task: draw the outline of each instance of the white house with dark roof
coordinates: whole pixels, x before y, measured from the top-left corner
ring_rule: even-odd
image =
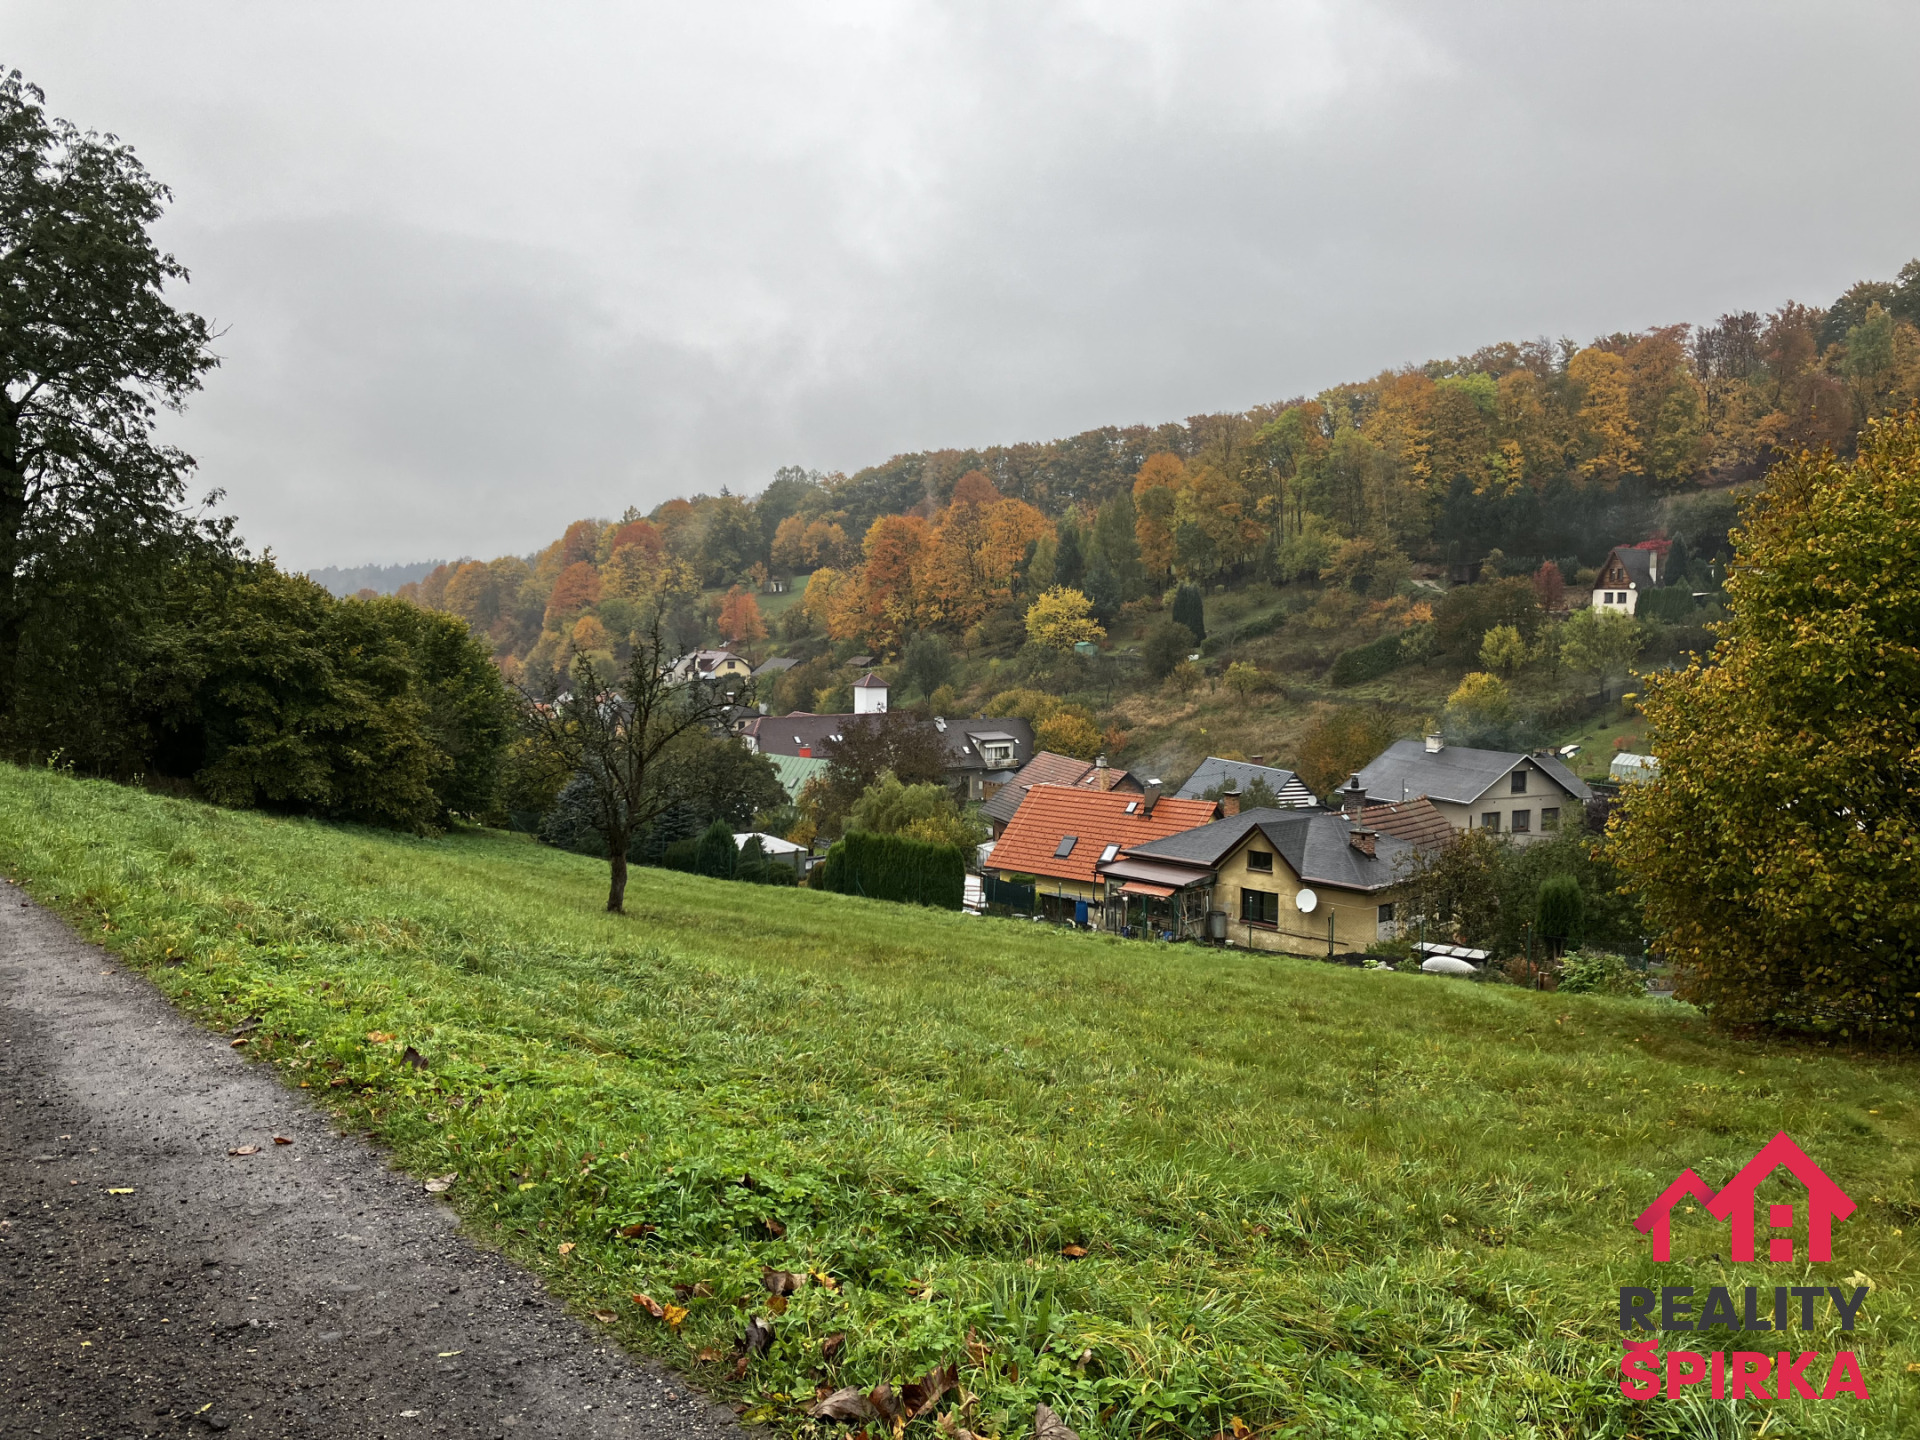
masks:
[[[1592,791],[1553,755],[1494,751],[1447,745],[1439,735],[1429,735],[1423,740],[1396,741],[1355,775],[1348,788],[1356,786],[1369,803],[1403,802],[1424,796],[1458,831],[1477,829],[1507,834],[1526,841],[1579,822]]]
[[[1611,551],[1597,573],[1592,596],[1592,606],[1597,610],[1631,615],[1635,613],[1640,595],[1658,586],[1664,557],[1659,549],[1648,546],[1618,546]]]

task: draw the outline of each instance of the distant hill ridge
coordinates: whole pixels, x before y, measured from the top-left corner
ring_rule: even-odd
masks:
[[[337,597],[348,597],[368,588],[382,595],[391,594],[404,585],[422,580],[444,562],[437,560],[387,565],[366,565],[354,567],[327,566],[309,570],[308,577],[328,590]]]

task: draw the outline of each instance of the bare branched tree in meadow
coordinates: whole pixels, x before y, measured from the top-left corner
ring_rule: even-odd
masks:
[[[723,726],[737,705],[751,700],[747,681],[729,689],[721,682],[670,678],[671,654],[657,607],[633,637],[630,656],[623,670],[611,679],[585,655],[575,655],[571,671],[571,689],[550,701],[522,693],[525,722],[542,760],[558,776],[584,775],[591,783],[590,823],[605,844],[611,866],[607,911],[623,914],[630,846],[671,800],[660,780],[663,754],[688,732]]]

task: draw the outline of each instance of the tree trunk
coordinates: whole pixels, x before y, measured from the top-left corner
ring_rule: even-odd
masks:
[[[628,876],[628,862],[624,845],[610,856],[610,887],[606,910],[611,913],[624,914],[624,897]]]

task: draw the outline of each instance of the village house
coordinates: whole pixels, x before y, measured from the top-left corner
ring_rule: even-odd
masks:
[[[1426,801],[1343,811],[1262,808],[1231,813],[1214,822],[1129,848],[1099,868],[1106,885],[1113,928],[1176,939],[1205,938],[1255,949],[1324,956],[1364,950],[1376,941],[1395,937],[1405,920],[1400,889],[1418,850],[1450,839],[1453,830]],[[1222,806],[1232,811],[1237,796],[1222,796]]]
[[[694,680],[735,682],[743,686],[752,678],[753,668],[745,658],[731,651],[722,649],[699,649],[682,654],[666,669],[666,678],[673,684],[683,684]]]
[[[1494,751],[1447,745],[1439,734],[1393,743],[1348,783],[1371,803],[1397,803],[1426,797],[1457,831],[1475,829],[1507,834],[1525,843],[1558,830],[1562,824],[1579,824],[1592,790],[1551,754]]]
[[[904,715],[888,716],[883,712],[818,715],[799,711],[783,716],[754,715],[739,725],[737,733],[750,750],[773,757],[784,756],[823,761],[830,758],[831,749],[853,724],[897,723],[931,727],[945,748],[945,779],[961,801],[985,799],[1014,776],[1034,753],[1033,729],[1027,721],[1015,718],[978,717],[968,720],[935,717],[926,721]]]
[[[1178,798],[1206,798],[1209,792],[1221,794],[1230,782],[1243,798],[1257,778],[1274,796],[1278,808],[1316,808],[1321,802],[1293,771],[1264,765],[1262,756],[1256,756],[1250,761],[1235,761],[1209,755],[1175,793]]]
[[[1109,767],[1104,755],[1091,762],[1053,752],[1041,751],[985,801],[981,811],[989,821],[991,836],[996,840],[1011,821],[1028,790],[1038,784],[1086,788],[1104,791],[1118,790],[1137,795],[1145,792],[1143,783],[1126,770]]]
[[[1149,782],[1141,793],[1039,783],[1028,789],[994,847],[989,864],[996,880],[1018,883],[1031,876],[1037,913],[1083,925],[1104,923],[1108,884],[1098,868],[1130,848],[1208,823],[1220,812],[1216,802],[1165,797],[1158,782]]]
[[[1597,610],[1634,615],[1641,595],[1661,584],[1670,543],[1664,540],[1651,540],[1632,546],[1619,546],[1611,550],[1596,575],[1591,604]]]

